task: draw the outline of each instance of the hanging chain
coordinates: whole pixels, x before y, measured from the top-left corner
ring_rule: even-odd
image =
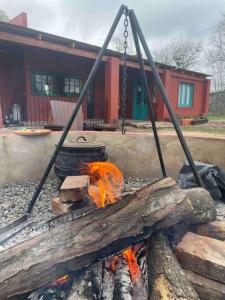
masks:
[[[128,9],[126,8],[124,12],[125,16],[124,23],[124,34],[123,32],[124,38],[124,46],[123,44],[124,49],[123,58],[122,77],[122,119],[121,130],[122,134],[125,134],[126,130],[126,111],[127,93],[127,56],[128,40],[127,42],[128,36]]]

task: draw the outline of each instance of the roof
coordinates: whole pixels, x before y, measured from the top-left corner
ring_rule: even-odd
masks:
[[[82,42],[72,39],[53,34],[48,33],[26,27],[24,27],[5,22],[0,21],[0,31],[6,32],[35,39],[36,40],[40,35],[42,40],[51,43],[66,46],[71,45],[75,42],[75,48],[93,53],[98,53],[101,47],[94,45]],[[173,70],[179,72],[186,73],[184,74],[194,75],[202,77],[206,77],[211,76],[200,72],[188,70],[183,70],[173,66],[155,62],[158,68],[161,69]],[[116,51],[109,49],[106,50],[106,55],[110,56],[119,57],[121,58],[121,52]],[[128,55],[128,60],[132,62],[137,62],[137,57],[132,55]],[[147,60],[144,59],[144,64],[148,64]]]

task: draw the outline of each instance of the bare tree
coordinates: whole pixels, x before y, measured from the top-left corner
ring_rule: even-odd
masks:
[[[119,34],[121,35],[115,35],[112,37],[111,44],[111,48],[116,51],[123,53],[124,51],[124,42],[123,33]],[[136,53],[133,42],[132,38],[129,35],[128,40],[128,44],[127,53],[131,55],[135,55]]]
[[[213,26],[211,35],[205,55],[205,63],[208,67],[208,71],[212,76],[212,82],[213,86],[212,87],[214,91],[219,92],[225,92],[225,14],[223,14],[217,24]]]
[[[189,37],[181,37],[177,39],[176,39],[157,51],[154,52],[154,56],[156,61],[162,63],[169,64],[185,70],[185,69],[189,69],[194,67],[198,64],[200,55],[202,51],[202,45],[201,41],[196,41],[193,39]]]
[[[6,13],[2,10],[0,10],[0,21],[4,22],[8,22],[9,20],[9,18]]]

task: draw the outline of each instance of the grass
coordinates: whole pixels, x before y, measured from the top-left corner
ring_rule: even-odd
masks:
[[[225,135],[225,128],[213,128],[200,126],[194,125],[196,126],[183,126],[182,129],[183,132],[196,132],[210,134]],[[172,128],[158,128],[158,130],[163,131],[168,131],[175,130]]]
[[[208,117],[209,120],[225,120],[225,114],[209,114]]]

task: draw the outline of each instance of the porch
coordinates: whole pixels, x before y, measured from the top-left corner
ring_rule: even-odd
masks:
[[[89,58],[60,53],[44,49],[13,44],[5,42],[0,42],[0,62],[1,66],[0,73],[0,109],[2,116],[0,122],[3,126],[36,126],[41,127],[54,122],[52,115],[51,101],[53,100],[71,103],[75,104],[95,60]],[[121,100],[122,68],[120,59],[115,57],[107,57],[107,60],[103,62],[91,87],[87,92],[85,101],[82,107],[83,118],[84,122],[89,123],[98,122],[103,123],[113,123],[117,122],[121,116]],[[127,112],[126,117],[130,119],[145,120],[149,119],[148,105],[145,91],[142,86],[139,71],[136,67],[128,67],[127,96]],[[156,92],[154,91],[153,80],[149,71],[147,73],[150,91],[156,110]]]

